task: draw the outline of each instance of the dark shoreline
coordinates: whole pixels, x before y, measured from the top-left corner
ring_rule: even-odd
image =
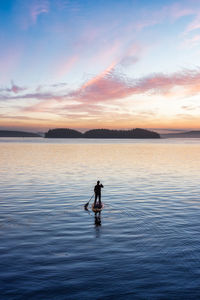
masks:
[[[146,130],[144,129],[122,130],[95,129],[82,133],[78,131],[70,129],[54,129],[44,133],[35,133],[22,131],[4,130],[0,130],[0,138],[40,138],[52,138],[57,139],[61,138],[84,139],[153,139],[158,138],[163,139],[180,138],[200,138],[200,131],[191,131],[179,133],[159,134],[155,132]],[[152,132],[153,134],[155,136],[152,136]],[[136,134],[134,134],[136,130]]]
[[[120,130],[98,129],[94,129],[87,131],[84,133],[71,129],[67,128],[61,128],[57,129],[54,129],[50,130],[46,133],[45,134],[45,138],[79,138],[94,139],[92,138],[99,139],[136,139],[157,138],[155,139],[161,138],[159,134],[155,132],[143,129],[138,128],[130,130]]]
[[[0,130],[0,137],[25,137],[23,138],[30,137],[35,138],[39,137],[43,137],[42,136],[36,133],[27,132],[21,131],[3,130]]]

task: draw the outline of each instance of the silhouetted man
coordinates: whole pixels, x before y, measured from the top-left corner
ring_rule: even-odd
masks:
[[[97,207],[101,208],[102,204],[101,203],[101,188],[105,187],[101,184],[100,185],[100,181],[97,181],[97,185],[95,185],[94,190],[95,196],[94,207],[99,206]],[[97,204],[97,197],[99,201],[98,202],[98,206]]]

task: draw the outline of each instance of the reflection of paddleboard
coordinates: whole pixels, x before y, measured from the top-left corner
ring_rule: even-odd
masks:
[[[96,213],[97,212],[103,211],[102,210],[104,207],[104,205],[103,202],[101,208],[96,207],[95,208],[93,203],[92,205],[92,211]]]

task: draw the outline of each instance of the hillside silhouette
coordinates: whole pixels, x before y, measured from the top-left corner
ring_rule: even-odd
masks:
[[[189,131],[188,132],[174,133],[162,134],[160,135],[164,138],[200,138],[200,131]]]
[[[83,138],[83,134],[80,132],[72,129],[66,128],[67,129],[61,128],[57,129],[54,129],[50,130],[46,133],[45,134],[45,138]]]
[[[19,131],[4,130],[0,130],[0,137],[42,137],[39,134],[27,132]]]
[[[67,128],[66,129],[62,128],[58,129],[52,129],[45,133],[45,138],[102,138],[107,139],[105,138],[111,139],[109,138],[122,139],[127,139],[142,138],[140,139],[147,138],[160,138],[159,134],[155,132],[143,129],[138,128],[130,130],[119,130],[99,129],[94,129],[87,131],[84,133],[71,129]]]

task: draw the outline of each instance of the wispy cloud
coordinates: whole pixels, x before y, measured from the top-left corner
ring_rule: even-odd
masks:
[[[113,66],[102,76],[98,76],[86,83],[79,89],[69,94],[69,96],[80,101],[87,102],[99,102],[125,98],[132,95],[141,94],[160,94],[166,96],[175,88],[182,88],[181,93],[188,94],[192,95],[200,92],[200,69],[198,68],[195,70],[184,70],[171,74],[166,74],[162,73],[152,74],[148,76],[142,78],[136,79],[128,78],[122,74],[118,73]]]
[[[10,43],[8,49],[4,49],[3,45],[1,46],[0,65],[0,71],[1,69],[0,76],[0,82],[7,82],[11,78],[13,78],[9,76],[14,72],[19,65],[21,61],[23,52],[23,48],[21,44],[15,45],[13,41],[13,43]]]
[[[135,29],[139,31],[140,31],[148,27],[154,26],[162,23],[166,21],[174,22],[179,19],[183,17],[194,15],[196,15],[197,10],[195,5],[192,6],[191,3],[186,1],[187,2],[181,3],[178,2],[167,5],[163,5],[159,7],[159,9],[152,10],[150,15],[148,10],[144,10],[142,14],[141,12],[140,19],[140,20],[134,23]]]
[[[61,78],[69,72],[70,72],[73,67],[74,67],[77,62],[79,58],[78,55],[74,55],[68,59],[61,62],[55,71],[55,74],[53,74],[57,77],[55,78]]]
[[[10,100],[18,100],[31,101],[32,105],[25,104],[20,110],[28,112],[42,112],[62,114],[67,111],[69,114],[84,112],[91,115],[101,114],[101,111],[106,111],[106,103],[117,103],[127,98],[134,100],[136,95],[141,95],[146,96],[148,102],[148,97],[151,97],[155,95],[160,95],[166,98],[174,91],[182,97],[196,95],[200,93],[200,68],[198,68],[191,70],[184,69],[178,72],[170,74],[159,73],[139,78],[128,78],[119,72],[118,73],[114,63],[100,74],[82,85],[79,89],[70,92],[67,86],[63,88],[56,85],[54,90],[53,84],[50,91],[43,91],[42,86],[39,93],[37,87],[31,92],[25,94],[25,89],[12,83],[11,87],[2,89],[1,90],[0,100],[4,102]],[[32,101],[38,101],[35,103]]]
[[[26,88],[25,87],[21,87],[17,85],[12,81],[11,82],[11,86],[10,91],[11,91],[16,94],[20,93],[21,92],[26,90]]]
[[[49,1],[47,0],[36,0],[32,1],[30,8],[30,12],[31,18],[33,23],[36,23],[37,21],[38,16],[41,14],[48,13],[49,11]]]
[[[200,34],[197,34],[193,36],[188,38],[184,39],[184,41],[183,45],[187,45],[186,46],[191,48],[200,44]]]
[[[18,5],[16,9],[16,17],[21,29],[26,30],[30,27],[37,24],[38,17],[43,14],[46,14],[50,12],[50,5],[49,0],[32,0],[26,1],[22,0],[18,0]]]
[[[168,6],[165,6],[163,10],[164,12],[165,10],[165,14],[167,17],[170,16],[172,20],[176,20],[183,17],[188,16],[195,14],[196,11],[194,7],[197,5],[192,6],[191,3],[191,1],[188,1],[188,3],[186,2],[184,3],[176,2]]]
[[[191,33],[190,32],[195,30],[200,29],[200,13],[198,12],[194,12],[195,16],[193,20],[193,21],[190,22],[185,31],[185,34]]]
[[[11,86],[6,88],[0,88],[0,92],[4,92],[11,93],[9,92],[16,94],[17,94],[26,90],[26,89],[25,87],[21,87],[17,85],[12,81],[11,82]]]

